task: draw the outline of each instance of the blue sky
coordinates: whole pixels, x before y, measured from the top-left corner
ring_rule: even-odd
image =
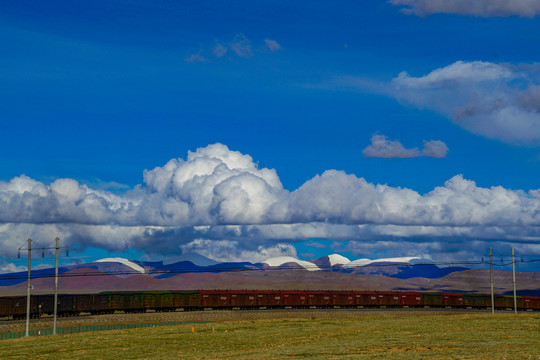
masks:
[[[56,233],[74,248],[92,248],[157,258],[187,250],[226,260],[269,257],[280,254],[325,254],[337,250],[352,257],[410,256],[412,250],[441,261],[481,256],[491,245],[503,252],[514,246],[524,254],[540,256],[537,208],[540,171],[539,10],[533,1],[518,5],[488,0],[433,2],[410,0],[347,2],[307,1],[227,1],[71,1],[53,1],[3,1],[0,13],[0,78],[0,137],[0,204],[5,215],[0,217],[1,261],[9,262],[19,245],[29,236],[53,241]],[[190,190],[167,177],[172,186],[161,187],[144,179],[144,170],[162,169],[169,160],[181,158],[186,163],[175,165],[178,171],[192,165],[196,175],[216,158],[224,161],[237,183],[227,185],[212,177],[210,189],[190,177]],[[386,184],[392,191],[379,204],[357,180],[363,178],[369,184]],[[458,175],[453,199],[422,198]],[[407,188],[421,197],[409,217],[395,215],[406,208],[407,194],[392,190]],[[251,157],[252,162],[227,162],[229,152]],[[131,201],[131,207],[145,208],[119,215],[118,208]],[[248,194],[245,203],[226,202],[237,198],[239,187]],[[310,247],[314,238],[324,239],[325,247]],[[208,161],[187,161],[189,151]],[[317,180],[327,169],[340,171]],[[100,213],[94,199],[111,212]],[[470,193],[459,186],[475,182]],[[247,168],[254,179],[238,176]],[[345,174],[356,177],[349,189]],[[513,198],[506,208],[500,196]],[[431,140],[441,145],[429,151]],[[359,189],[358,196],[341,196]],[[275,176],[268,174],[261,169],[273,169]],[[206,147],[219,143],[227,148]],[[366,150],[377,139],[378,146]]]

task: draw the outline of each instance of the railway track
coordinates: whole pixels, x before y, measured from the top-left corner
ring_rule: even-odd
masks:
[[[199,311],[149,312],[136,314],[119,312],[103,315],[94,315],[84,313],[79,316],[65,317],[57,317],[57,327],[64,327],[106,324],[127,324],[161,322],[232,321],[242,321],[272,319],[328,319],[374,317],[400,318],[416,316],[450,315],[464,313],[490,313],[490,310],[427,308],[341,308],[337,309],[271,309],[249,310],[211,310]],[[0,332],[8,332],[23,331],[25,327],[25,320],[9,320],[3,317],[0,321]],[[53,319],[50,315],[38,319],[31,319],[30,330],[48,328],[52,327]],[[511,311],[498,310],[497,313],[507,313]]]

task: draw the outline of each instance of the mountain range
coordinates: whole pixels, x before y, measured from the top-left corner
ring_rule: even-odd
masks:
[[[376,259],[359,259],[352,261],[336,253],[309,261],[287,256],[271,258],[259,263],[241,262],[216,262],[194,252],[163,261],[139,261],[120,258],[107,258],[83,264],[76,264],[60,267],[59,292],[64,293],[92,293],[106,291],[215,289],[255,289],[319,289],[338,290],[342,289],[379,290],[456,291],[463,292],[489,292],[489,271],[481,269],[469,269],[462,267],[440,267],[428,260],[415,257]],[[0,293],[8,295],[23,295],[26,291],[27,272],[0,274]],[[50,293],[54,286],[54,268],[32,271],[33,293]],[[517,272],[519,293],[525,294],[540,295],[540,272]],[[495,275],[496,293],[508,293],[512,291],[511,272],[496,270]]]

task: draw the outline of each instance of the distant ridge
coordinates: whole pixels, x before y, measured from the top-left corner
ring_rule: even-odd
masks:
[[[415,257],[405,257],[374,259],[358,259],[353,261],[339,254],[333,254],[309,261],[301,260],[291,256],[274,257],[259,263],[243,262],[226,262],[220,263],[195,253],[189,253],[164,261],[138,261],[121,258],[107,258],[83,264],[78,264],[60,267],[60,288],[63,293],[76,292],[86,293],[108,291],[162,290],[239,288],[326,289],[379,289],[398,290],[484,292],[490,275],[483,269],[473,270],[461,267],[439,267],[428,260]],[[0,294],[24,294],[26,289],[26,272],[0,274]],[[50,292],[53,287],[54,268],[36,270],[32,272],[32,285],[36,293]],[[519,293],[528,294],[536,294],[540,287],[540,272],[518,272]],[[496,281],[496,293],[504,293],[511,290],[507,283],[512,280],[507,271],[497,271]]]

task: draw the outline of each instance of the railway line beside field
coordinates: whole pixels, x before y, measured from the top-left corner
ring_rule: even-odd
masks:
[[[217,322],[263,320],[290,319],[337,319],[368,318],[372,317],[387,318],[428,317],[438,315],[451,315],[469,313],[488,314],[491,310],[473,309],[416,308],[338,308],[334,309],[270,309],[248,310],[217,310],[158,312],[151,311],[144,313],[129,313],[117,312],[113,314],[95,315],[84,313],[79,316],[58,318],[58,327],[67,327],[93,325],[131,324],[161,322]],[[0,318],[0,333],[20,331],[25,330],[25,320],[10,320]],[[30,330],[47,328],[52,327],[53,320],[52,316],[45,316],[39,319],[31,319]],[[496,310],[500,314],[506,314],[512,311]]]

